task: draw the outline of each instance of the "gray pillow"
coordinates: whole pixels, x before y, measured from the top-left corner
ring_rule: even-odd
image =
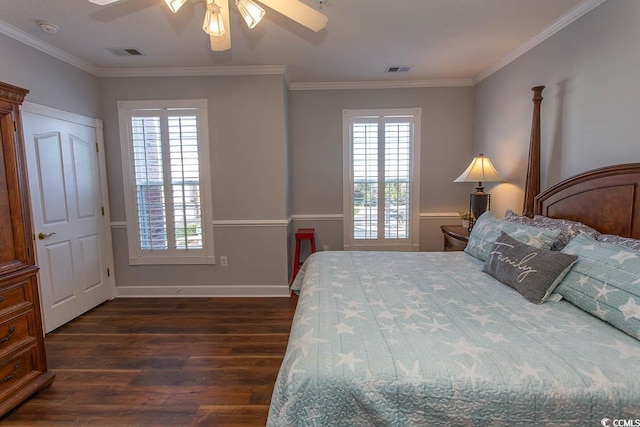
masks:
[[[578,257],[561,252],[542,249],[531,246],[512,238],[503,231],[494,244],[484,264],[483,271],[491,275],[503,283],[515,289],[531,302],[539,305],[545,301],[572,267]]]
[[[608,243],[612,243],[620,245],[624,247],[639,251],[640,251],[640,240],[636,239],[623,237],[621,236],[605,234],[600,234],[602,235],[597,236],[597,240],[601,242]]]
[[[525,225],[536,226],[536,223],[531,218],[521,215],[517,215],[512,209],[506,209],[503,219],[510,222]]]
[[[535,215],[533,221],[535,226],[550,230],[555,229],[560,231],[557,239],[551,249],[554,250],[560,250],[570,242],[574,238],[582,232],[596,239],[600,234],[600,232],[580,222],[563,219],[547,217],[539,215]]]

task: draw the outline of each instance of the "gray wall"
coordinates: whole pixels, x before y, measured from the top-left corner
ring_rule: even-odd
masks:
[[[287,89],[281,76],[137,78],[99,78],[4,35],[0,36],[0,81],[30,89],[28,101],[103,120],[116,276],[118,295],[286,295],[288,276],[288,214],[287,187],[288,177],[286,110]],[[207,98],[209,106],[209,135],[211,139],[211,152],[213,207],[216,255],[227,255],[229,267],[209,266],[129,266],[125,220],[117,109],[117,100],[182,99],[187,98]]]
[[[29,101],[104,120],[117,281],[120,294],[135,295],[188,293],[193,294],[275,294],[286,290],[293,233],[299,226],[316,226],[318,247],[342,248],[342,109],[422,107],[421,207],[421,250],[438,250],[443,247],[438,225],[459,222],[448,214],[465,208],[472,185],[452,183],[476,153],[484,152],[510,182],[488,187],[493,195],[492,210],[500,216],[506,208],[521,210],[531,119],[531,86],[546,85],[542,113],[542,181],[543,189],[569,176],[594,167],[640,160],[640,145],[637,141],[634,123],[640,104],[635,84],[640,58],[637,42],[640,38],[640,1],[610,0],[473,87],[361,90],[287,91],[281,76],[117,78],[100,79],[8,37],[0,34],[0,57],[13,59],[0,61],[0,80],[30,89]],[[128,266],[123,190],[116,102],[120,100],[178,99],[207,98],[209,102],[216,255],[228,255],[229,266]]]
[[[121,295],[175,294],[188,295],[287,295],[287,150],[284,82],[281,75],[262,76],[119,78],[103,78],[101,82],[104,128],[112,221],[116,223],[113,233],[118,290]],[[128,266],[123,188],[117,107],[118,100],[147,100],[196,99],[208,99],[213,205],[214,233],[216,256],[228,256],[228,267],[214,266]]]
[[[474,186],[452,182],[467,166],[472,157],[473,87],[450,87],[444,88],[382,89],[370,90],[317,90],[292,91],[290,95],[289,121],[291,168],[291,201],[295,227],[315,227],[319,247],[326,245],[332,250],[342,249],[342,218],[326,218],[326,215],[343,215],[343,168],[342,109],[397,108],[422,107],[421,134],[421,186],[420,211],[422,215],[420,245],[422,250],[442,250],[442,238],[439,228],[443,218],[430,219],[429,214],[457,212],[468,207],[468,197]],[[448,222],[459,223],[457,218],[444,218]]]
[[[496,166],[509,180],[511,184],[501,184],[492,189],[492,209],[496,215],[502,215],[507,207],[521,212],[531,123],[532,99],[531,86],[546,85],[543,95],[541,132],[542,146],[542,190],[577,173],[594,168],[613,164],[640,161],[640,147],[637,122],[640,109],[640,92],[637,87],[640,67],[640,2],[629,0],[609,0],[477,85],[475,93],[474,120],[474,148],[490,156]]]
[[[78,114],[94,118],[100,118],[101,114],[99,79],[88,73],[28,46],[0,33],[0,81],[28,89],[31,93],[26,97],[27,101]]]

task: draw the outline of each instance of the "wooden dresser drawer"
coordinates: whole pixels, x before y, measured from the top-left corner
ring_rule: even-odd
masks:
[[[51,384],[56,375],[47,368],[44,337],[40,307],[38,280],[29,198],[29,184],[20,107],[29,91],[0,81],[0,418],[34,393]]]
[[[17,387],[32,380],[40,375],[35,366],[35,355],[36,349],[32,347],[25,351],[4,362],[0,365],[0,398]]]
[[[18,309],[32,304],[29,289],[30,281],[25,280],[6,287],[0,290],[0,315],[6,312]]]
[[[0,361],[8,354],[16,350],[20,347],[36,341],[35,333],[33,323],[33,316],[31,310],[19,316],[3,321],[0,325]]]

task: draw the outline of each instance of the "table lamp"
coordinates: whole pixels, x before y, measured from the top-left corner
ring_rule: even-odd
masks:
[[[490,208],[490,194],[484,192],[483,182],[502,182],[506,181],[496,170],[489,159],[482,154],[474,158],[468,167],[454,182],[477,182],[476,191],[470,195],[470,212],[474,215],[470,223],[469,231],[477,219]]]

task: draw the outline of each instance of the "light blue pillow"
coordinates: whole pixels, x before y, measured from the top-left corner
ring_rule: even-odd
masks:
[[[559,234],[559,230],[546,230],[526,225],[509,222],[495,217],[491,212],[484,212],[476,222],[471,232],[465,252],[481,260],[486,260],[495,242],[503,231],[512,238],[537,248],[550,249],[553,243]]]
[[[564,298],[585,311],[611,324],[617,328],[640,340],[640,252],[610,243],[600,242],[584,234],[580,234],[569,243],[561,252],[578,255],[578,259],[573,268],[564,278],[556,289]]]

